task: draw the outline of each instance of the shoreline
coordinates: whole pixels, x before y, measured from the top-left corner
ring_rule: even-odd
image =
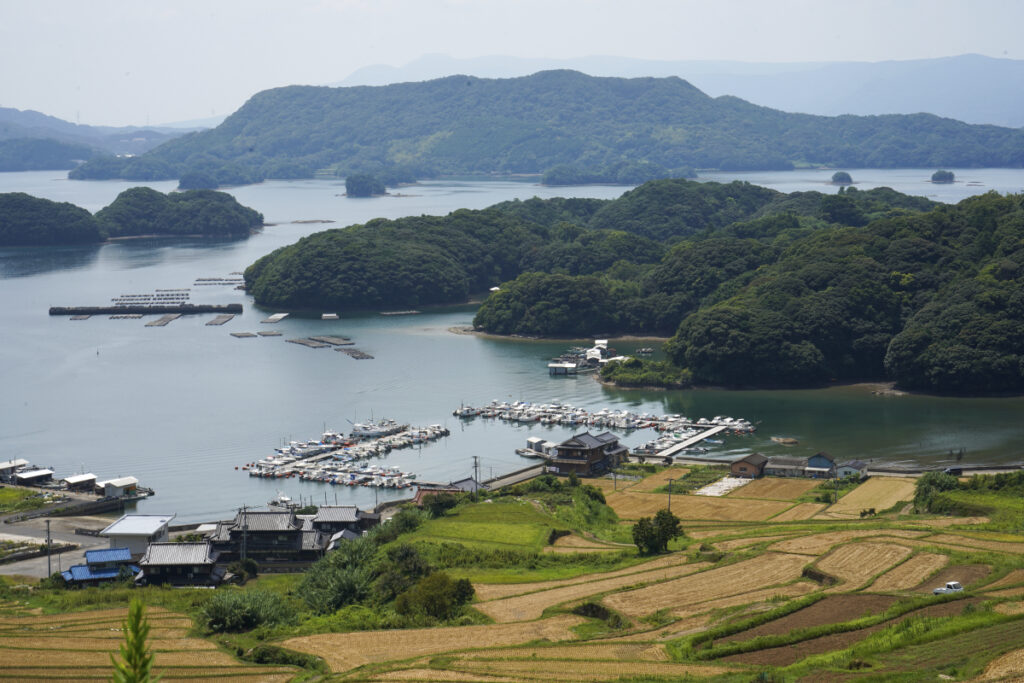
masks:
[[[594,337],[546,337],[519,335],[505,335],[480,331],[468,326],[454,326],[447,328],[450,333],[499,340],[508,340],[532,342],[590,342]],[[610,335],[606,338],[610,341],[634,341],[667,342],[671,337],[635,335],[620,335],[614,336]]]

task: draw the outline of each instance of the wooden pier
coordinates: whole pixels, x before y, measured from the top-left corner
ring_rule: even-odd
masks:
[[[693,446],[708,438],[730,428],[725,425],[716,425],[694,436],[679,442],[655,454],[653,457],[664,458],[672,458],[677,453]]]

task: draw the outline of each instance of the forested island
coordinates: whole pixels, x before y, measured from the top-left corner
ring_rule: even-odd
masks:
[[[96,149],[86,145],[42,138],[0,139],[0,172],[12,172],[61,169],[72,169],[85,160],[91,159],[100,154]]]
[[[258,303],[275,309],[318,310],[401,308],[466,301],[470,295],[500,285],[482,304],[473,323],[480,330],[500,334],[571,337],[613,334],[652,334],[672,337],[667,347],[675,376],[701,384],[772,387],[817,386],[836,381],[892,379],[907,389],[966,394],[1024,391],[1024,196],[988,193],[948,207],[883,188],[867,191],[845,188],[833,195],[811,192],[785,194],[745,183],[722,184],[665,179],[645,184],[615,200],[560,199],[505,202],[481,211],[460,210],[441,218],[426,216],[387,220],[314,234],[264,257],[245,270],[246,283]]]
[[[150,188],[136,187],[124,191],[108,206],[93,215],[86,210],[66,202],[60,203],[22,193],[0,193],[0,246],[41,246],[96,243],[113,238],[139,236],[179,236],[244,237],[263,224],[262,214],[240,204],[229,194],[206,190],[197,190],[164,194]]]
[[[792,169],[796,164],[853,168],[1024,166],[1024,130],[967,124],[927,114],[829,117],[781,112],[728,96],[712,98],[680,78],[599,78],[572,71],[550,71],[519,78],[491,79],[461,76],[375,87],[332,87],[291,86],[259,92],[214,130],[185,135],[138,157],[99,157],[71,171],[69,178],[148,180],[179,178],[196,172],[220,185],[309,177],[320,171],[380,174],[396,167],[419,178],[440,174],[545,173],[549,184],[585,182],[640,182],[656,177],[689,175],[691,169],[752,170]]]

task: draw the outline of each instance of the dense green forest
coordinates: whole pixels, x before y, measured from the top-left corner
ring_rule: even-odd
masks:
[[[68,203],[59,203],[22,193],[0,193],[0,246],[59,245],[93,243],[116,237],[148,235],[196,235],[230,237],[247,236],[254,229],[262,225],[262,214],[241,205],[232,196],[225,193],[201,190],[163,194],[149,188],[137,187],[124,191],[108,206],[93,215],[84,209]]]
[[[473,325],[498,334],[580,337],[633,333],[672,336],[665,348],[674,367],[624,368],[622,381],[635,384],[638,376],[664,375],[659,384],[679,384],[682,376],[696,383],[735,386],[814,386],[836,381],[892,378],[904,387],[935,392],[974,393],[1021,392],[1024,385],[1024,195],[985,194],[949,207],[882,188],[865,192],[848,187],[833,195],[811,192],[786,194],[740,182],[725,184],[666,179],[645,184],[612,201],[572,199],[513,201],[478,211],[461,210],[446,216],[385,220],[314,234],[259,260],[246,271],[246,281],[258,303],[277,308],[324,310],[412,306],[463,301],[472,293],[500,286],[483,301]]]
[[[21,138],[0,140],[0,172],[9,172],[60,169],[73,169],[82,161],[91,159],[99,154],[96,150],[90,146],[48,139]]]
[[[262,214],[240,204],[230,194],[208,190],[193,190],[164,194],[146,187],[136,187],[121,192],[113,203],[98,212],[96,218],[105,234],[110,237],[150,235],[194,235],[228,237],[243,237],[263,224]]]
[[[0,193],[0,246],[58,245],[94,243],[103,240],[97,221],[87,210],[66,202],[56,202],[22,193]]]
[[[335,168],[345,174],[397,167],[416,168],[418,174],[545,173],[550,183],[605,182],[637,181],[703,167],[727,170],[790,169],[795,164],[820,164],[851,168],[1024,166],[1024,131],[993,126],[970,125],[928,114],[826,117],[788,113],[757,106],[731,96],[711,98],[680,78],[598,78],[571,71],[548,71],[521,78],[490,79],[462,76],[376,87],[339,88],[292,86],[259,92],[214,130],[188,134],[135,158],[101,157],[73,170],[70,178],[147,180],[176,178],[200,171],[221,184],[254,182],[267,178],[307,178],[319,169]]]

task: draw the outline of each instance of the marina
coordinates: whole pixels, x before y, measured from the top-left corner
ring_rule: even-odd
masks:
[[[146,315],[176,313],[182,315],[210,313],[221,313],[242,314],[243,308],[241,304],[154,304],[139,303],[137,304],[124,304],[112,306],[79,306],[75,307],[55,306],[49,308],[49,316],[71,316],[111,314],[118,315],[132,313]]]

